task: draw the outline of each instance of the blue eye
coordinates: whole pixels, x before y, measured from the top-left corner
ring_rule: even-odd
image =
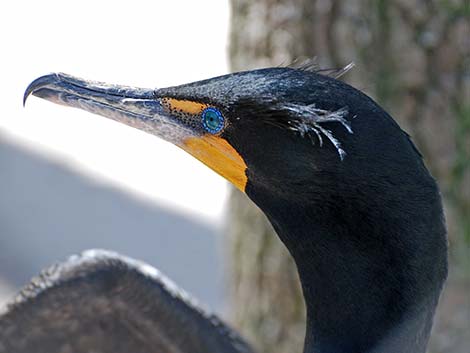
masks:
[[[210,107],[203,110],[201,117],[202,115],[202,124],[205,130],[212,134],[215,134],[219,132],[223,129],[224,125],[224,118],[221,113],[220,111],[215,108]]]

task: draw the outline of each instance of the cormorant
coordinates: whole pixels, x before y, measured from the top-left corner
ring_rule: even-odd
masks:
[[[82,80],[65,74],[50,74],[37,79],[25,90],[25,100],[31,94],[63,105],[77,107],[109,118],[158,136],[180,147],[224,177],[246,194],[266,215],[294,259],[298,269],[307,310],[305,353],[425,353],[437,302],[447,274],[447,240],[440,195],[436,183],[427,170],[420,154],[408,136],[384,110],[369,97],[345,83],[309,70],[278,67],[235,73],[175,87],[156,89],[141,89]],[[217,320],[206,316],[156,275],[141,269],[145,266],[104,252],[75,258],[45,274],[26,289],[20,298],[0,319],[0,352],[252,352],[246,344]]]

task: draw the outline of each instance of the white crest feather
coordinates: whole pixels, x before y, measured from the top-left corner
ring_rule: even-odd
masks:
[[[317,138],[320,146],[323,146],[323,136],[325,137],[333,144],[342,160],[345,158],[346,153],[342,147],[341,142],[335,137],[331,131],[323,127],[321,123],[338,122],[351,134],[353,133],[350,122],[344,117],[348,115],[348,111],[345,107],[335,111],[330,111],[322,109],[316,108],[315,104],[309,105],[289,104],[283,104],[282,108],[291,112],[298,116],[302,116],[302,119],[294,119],[289,121],[290,129],[296,131],[303,137],[307,135],[312,139],[312,132]]]

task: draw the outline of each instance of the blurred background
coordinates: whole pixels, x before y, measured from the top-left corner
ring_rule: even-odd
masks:
[[[9,297],[43,268],[83,250],[96,247],[114,250],[148,262],[157,267],[202,301],[218,310],[222,304],[221,260],[217,250],[217,234],[221,229],[227,186],[223,179],[175,147],[149,135],[73,109],[66,109],[35,98],[29,99],[26,108],[22,108],[22,95],[27,85],[38,76],[57,71],[92,79],[144,87],[165,87],[227,73],[228,4],[221,1],[153,1],[86,1],[77,2],[49,1],[25,1],[2,3],[0,13],[2,55],[1,64],[0,163],[0,302]],[[201,45],[208,45],[209,50],[201,51]]]
[[[467,353],[470,342],[470,5],[464,0],[268,0],[132,1],[23,1],[0,4],[1,61],[0,166],[0,306],[43,268],[88,248],[108,248],[155,265],[185,289],[242,331],[261,352],[301,352],[304,314],[294,266],[263,216],[238,192],[230,189],[220,177],[178,149],[144,133],[92,115],[32,98],[23,110],[21,97],[28,83],[41,75],[57,70],[90,79],[144,87],[164,87],[219,75],[235,70],[284,64],[299,59],[316,57],[320,67],[341,67],[354,60],[356,67],[343,78],[376,99],[410,133],[424,155],[427,165],[439,182],[444,197],[449,230],[451,267],[449,280],[440,305],[429,352]]]

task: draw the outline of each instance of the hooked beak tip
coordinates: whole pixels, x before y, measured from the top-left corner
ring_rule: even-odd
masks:
[[[31,94],[33,94],[38,90],[44,87],[54,83],[57,83],[60,79],[59,75],[56,73],[50,73],[52,74],[45,75],[38,78],[29,84],[24,93],[23,100],[23,107],[24,107],[28,98]]]

